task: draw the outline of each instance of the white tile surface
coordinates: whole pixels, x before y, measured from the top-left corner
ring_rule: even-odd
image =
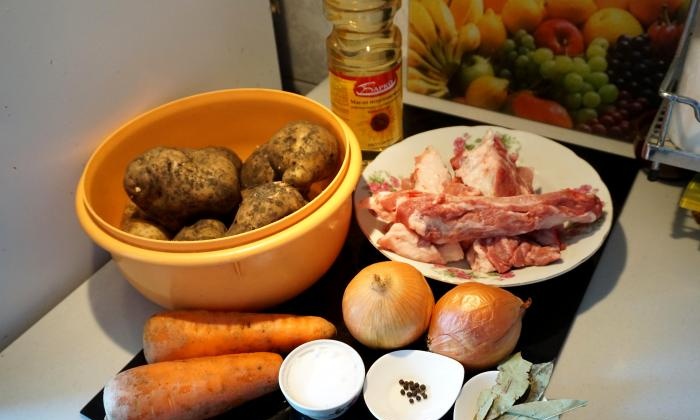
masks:
[[[565,419],[696,419],[700,411],[700,399],[696,396],[700,388],[700,335],[698,331],[700,312],[696,309],[700,298],[700,227],[686,211],[676,207],[682,189],[647,181],[642,173],[635,182],[618,223],[613,231],[556,366],[549,393],[549,397],[587,399],[590,406],[567,415]]]
[[[118,271],[114,263],[110,262],[101,269],[0,354],[0,419],[6,420],[29,419],[81,419],[79,411],[103,386],[118,371],[142,348],[141,328],[148,316],[160,309],[145,299],[128,284]]]

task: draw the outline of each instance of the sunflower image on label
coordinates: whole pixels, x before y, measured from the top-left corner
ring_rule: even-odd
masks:
[[[400,72],[402,63],[398,63],[395,67],[386,72],[369,76],[350,76],[332,70],[329,75],[332,110],[349,125],[356,135],[362,150],[375,151],[380,151],[402,139],[403,132],[402,125],[402,90]]]

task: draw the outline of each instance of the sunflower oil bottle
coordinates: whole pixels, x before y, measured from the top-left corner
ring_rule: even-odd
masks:
[[[355,133],[364,153],[378,152],[402,139],[403,135],[402,117],[401,36],[399,28],[393,23],[395,14],[401,5],[401,0],[324,0],[324,11],[326,19],[334,26],[326,41],[328,61],[331,105],[333,112],[346,122]]]

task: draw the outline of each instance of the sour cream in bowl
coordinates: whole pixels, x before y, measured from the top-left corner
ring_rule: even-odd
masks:
[[[359,354],[351,346],[336,340],[322,339],[308,342],[299,346],[289,353],[282,363],[279,374],[279,383],[281,391],[292,408],[308,417],[319,420],[333,419],[343,414],[355,403],[363,388],[365,376],[365,366]]]

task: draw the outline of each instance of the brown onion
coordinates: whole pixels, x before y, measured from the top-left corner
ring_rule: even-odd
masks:
[[[414,267],[403,262],[385,261],[367,266],[354,277],[347,286],[342,299],[342,309],[344,321],[352,336],[365,346],[381,349],[394,349],[408,344],[418,339],[427,330],[435,302],[432,291],[423,275]]]
[[[459,361],[468,369],[481,369],[494,366],[511,354],[515,347],[520,336],[523,315],[531,302],[530,298],[525,302],[505,289],[474,282],[470,282],[456,286],[440,298],[435,305],[428,333],[428,350],[447,356]]]

